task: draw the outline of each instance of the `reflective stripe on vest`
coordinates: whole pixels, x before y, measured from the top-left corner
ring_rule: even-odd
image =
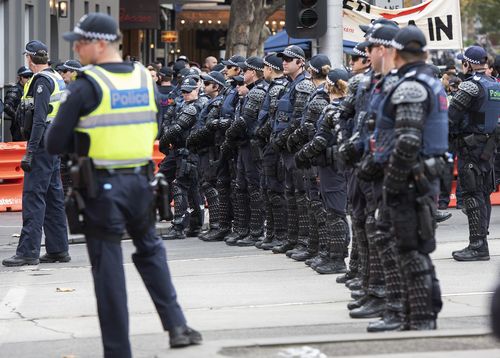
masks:
[[[46,118],[47,122],[51,122],[56,116],[60,106],[60,101],[62,94],[66,87],[64,82],[62,78],[59,73],[48,71],[41,71],[32,76],[29,80],[24,87],[23,94],[21,101],[27,104],[34,104],[34,98],[28,95],[29,90],[35,78],[39,76],[43,76],[54,84],[54,88],[52,92],[49,100],[49,104],[51,108],[50,113],[48,113]]]
[[[148,71],[141,65],[135,63],[133,72],[127,73],[116,73],[110,72],[99,66],[91,66],[84,70],[84,74],[93,79],[103,92],[101,101],[95,110],[86,116],[80,118],[76,131],[88,134],[90,138],[90,145],[88,156],[92,158],[95,166],[99,168],[120,168],[135,167],[147,164],[152,159],[153,149],[153,144],[157,134],[156,107],[153,81]]]

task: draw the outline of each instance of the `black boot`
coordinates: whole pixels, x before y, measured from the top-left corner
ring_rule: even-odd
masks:
[[[224,238],[230,233],[230,229],[229,228],[225,229],[220,228],[215,230],[211,230],[206,234],[202,240],[207,242],[224,241]]]
[[[452,213],[445,211],[440,210],[436,210],[435,215],[435,219],[437,223],[440,223],[445,221],[452,217]]]
[[[274,235],[272,241],[261,244],[261,249],[266,250],[271,250],[284,244],[286,240],[287,224],[287,213],[285,205],[285,200],[283,194],[272,191],[269,191],[268,193],[270,200],[273,219],[274,229]]]
[[[452,253],[453,258],[457,261],[486,261],[490,260],[488,245],[486,239],[471,239],[470,244],[462,250],[456,251]]]
[[[302,251],[292,254],[291,257],[292,259],[298,261],[305,261],[314,257],[316,255],[308,250],[304,250],[306,251]]]
[[[322,266],[328,264],[331,260],[329,253],[330,251],[330,247],[331,233],[328,228],[327,224],[326,211],[322,210],[322,212],[317,219],[318,241],[319,241],[318,254],[318,259],[311,262],[310,267],[315,270],[317,266]]]
[[[341,275],[336,278],[336,282],[341,284],[345,284],[348,280],[354,279],[356,277],[356,273],[355,273],[351,271],[345,271],[347,272],[343,275]]]
[[[300,242],[298,242],[296,246],[292,249],[287,251],[286,254],[286,256],[291,258],[293,255],[307,252],[307,246],[304,244]]]
[[[174,225],[169,228],[169,229],[166,234],[162,235],[162,239],[167,240],[179,240],[186,239],[186,236],[181,226]]]
[[[354,279],[347,281],[345,285],[349,290],[353,291],[362,289],[363,286],[362,283],[361,279],[359,277],[355,277]]]
[[[308,203],[305,192],[296,192],[295,194],[297,206],[298,227],[297,240],[297,245],[293,249],[286,252],[286,257],[291,257],[293,254],[302,252],[307,250],[308,236],[310,231],[310,227],[308,207]]]
[[[274,224],[274,219],[271,200],[270,201],[271,192],[264,189],[262,191],[262,196],[264,200],[265,214],[265,235],[263,240],[256,242],[255,247],[261,249],[262,244],[267,243],[271,243],[274,238],[275,233]]]
[[[236,246],[238,241],[243,239],[249,235],[249,225],[248,208],[248,196],[247,192],[240,190],[236,189],[235,195],[234,210],[235,219],[234,220],[234,226],[233,233],[228,236],[225,240],[226,244],[230,246]]]
[[[208,204],[209,220],[209,225],[210,229],[207,231],[199,234],[198,237],[200,240],[207,241],[218,241],[222,240],[221,233],[219,229],[220,227],[219,221],[220,219],[219,199],[217,190],[215,188],[210,182],[204,181],[201,186],[204,195],[206,199]],[[207,237],[211,237],[211,240],[207,240]],[[216,239],[220,238],[220,240]]]
[[[345,262],[343,257],[332,257],[330,261],[327,263],[323,265],[317,266],[315,267],[315,271],[321,274],[337,274],[346,272],[346,267]]]
[[[382,315],[385,309],[385,304],[384,299],[372,296],[370,296],[367,300],[364,305],[359,308],[354,309],[349,312],[350,318],[371,318],[378,317]]]
[[[368,295],[364,295],[364,296],[356,300],[354,300],[348,303],[347,306],[348,310],[351,310],[362,307],[367,301],[369,297]]]
[[[368,324],[367,331],[370,332],[374,332],[393,331],[400,330],[404,323],[403,315],[401,311],[388,310],[384,312],[382,317],[380,320],[371,322]]]
[[[364,289],[360,289],[360,290],[351,291],[351,298],[355,300],[358,300],[364,296],[368,294],[367,293]]]
[[[263,237],[264,231],[264,213],[263,200],[260,189],[249,186],[249,202],[250,218],[249,225],[250,235],[254,242],[252,246],[254,245],[256,241],[261,241],[265,238]]]
[[[318,252],[316,255],[309,259],[306,259],[304,263],[308,266],[312,267],[313,265],[315,266],[321,261],[321,257]]]

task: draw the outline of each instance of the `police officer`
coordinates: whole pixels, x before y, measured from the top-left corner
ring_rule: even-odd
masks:
[[[132,259],[141,276],[156,307],[164,329],[169,332],[171,347],[181,347],[201,342],[201,335],[188,327],[182,311],[177,302],[175,290],[171,281],[164,247],[161,239],[155,235],[154,219],[151,211],[153,196],[147,175],[157,129],[156,108],[152,79],[147,70],[138,63],[123,62],[119,53],[119,42],[120,36],[117,23],[112,17],[101,13],[91,13],[82,17],[72,32],[65,34],[64,39],[75,42],[73,47],[84,65],[91,64],[67,90],[59,113],[46,139],[47,151],[55,154],[77,150],[80,157],[89,157],[95,167],[93,182],[97,187],[93,196],[89,187],[81,193],[85,202],[84,217],[84,228],[88,252],[91,262],[105,357],[130,358],[132,354],[128,336],[128,318],[125,280],[120,240],[126,229],[130,235],[136,248]]]
[[[264,77],[270,84],[259,114],[259,127],[255,133],[261,145],[262,155],[262,169],[261,186],[266,208],[266,234],[263,241],[256,243],[256,247],[265,250],[271,250],[274,246],[278,246],[282,244],[286,237],[286,215],[284,193],[284,170],[283,163],[278,153],[270,143],[271,134],[277,108],[278,101],[288,81],[283,75],[283,68],[282,59],[273,54],[269,54],[263,59],[264,69]]]
[[[399,258],[403,283],[406,291],[403,297],[405,320],[403,329],[418,330],[435,329],[437,316],[442,306],[439,284],[429,255],[436,247],[435,232],[436,224],[434,214],[436,207],[435,199],[439,190],[439,174],[445,167],[443,156],[448,148],[448,122],[446,94],[440,81],[433,76],[432,69],[425,63],[427,42],[422,31],[415,26],[409,26],[399,30],[391,43],[395,49],[394,62],[400,79],[381,103],[376,125],[376,154],[388,158],[383,181],[383,190],[399,252]]]
[[[20,125],[16,119],[16,112],[21,100],[23,94],[23,90],[25,85],[33,75],[33,72],[28,68],[22,65],[17,72],[17,82],[6,87],[6,92],[4,98],[4,107],[5,119],[9,120],[11,121],[10,130],[12,137],[12,141],[21,141],[25,139],[21,131]]]
[[[217,190],[219,195],[220,211],[220,220],[221,226],[228,227],[233,230],[225,236],[225,240],[231,239],[232,240],[243,238],[237,227],[240,222],[246,219],[246,213],[233,205],[236,203],[231,186],[232,181],[235,176],[235,157],[231,150],[224,156],[221,148],[221,152],[217,169]],[[235,114],[236,106],[238,105],[239,99],[236,77],[240,74],[241,70],[238,64],[245,61],[245,57],[238,55],[233,55],[227,60],[221,61],[225,66],[224,74],[229,84],[223,94],[224,95],[220,112],[220,119],[212,121],[215,133],[215,145],[220,147],[225,142],[225,133],[231,124]]]
[[[372,305],[366,303],[351,313],[369,312],[379,308],[384,309],[382,319],[369,324],[367,330],[371,332],[377,331],[396,330],[400,328],[403,320],[401,297],[401,275],[395,237],[392,233],[392,227],[389,211],[383,200],[382,190],[383,182],[383,165],[386,159],[380,157],[375,158],[370,146],[365,142],[363,153],[358,174],[360,180],[371,183],[373,196],[378,213],[375,217],[375,230],[371,227],[369,231],[369,249],[374,251],[378,256],[381,265],[372,267],[382,273],[385,286],[385,302],[377,300],[381,303]],[[364,123],[360,123],[362,132],[369,136],[369,140],[373,143],[375,118],[381,103],[396,84],[399,79],[393,60],[395,50],[392,46],[392,40],[398,31],[397,27],[384,25],[373,30],[368,40],[368,49],[372,66],[378,80],[369,94],[369,103]],[[379,274],[370,271],[369,275],[374,277]],[[377,302],[376,298],[371,302]]]
[[[243,223],[249,227],[241,227],[242,232],[249,234],[239,238],[235,241],[231,240],[225,240],[228,245],[236,244],[238,246],[254,246],[256,242],[263,241],[264,215],[260,186],[261,168],[261,160],[258,146],[255,140],[258,126],[258,115],[266,94],[268,86],[264,79],[264,64],[262,58],[252,56],[237,65],[242,69],[245,86],[248,92],[244,98],[233,122],[226,132],[226,142],[223,146],[229,145],[238,149],[236,185],[235,190],[237,206],[250,213],[249,221]]]
[[[76,78],[77,73],[81,71],[82,66],[80,62],[77,60],[67,60],[62,64],[61,69],[61,75],[66,85],[75,80]]]
[[[326,213],[322,208],[320,196],[320,189],[318,183],[318,171],[316,167],[309,167],[307,168],[297,168],[298,181],[301,185],[296,188],[297,205],[299,213],[299,228],[297,244],[295,248],[286,252],[287,256],[300,261],[304,261],[316,255],[318,250],[318,220],[326,220]],[[308,69],[316,89],[309,97],[304,110],[299,127],[288,137],[287,144],[287,148],[289,152],[294,153],[301,149],[303,145],[312,140],[316,131],[316,123],[322,112],[330,101],[329,95],[325,88],[326,79],[330,70],[331,64],[329,58],[323,54],[317,54],[311,58],[308,64]],[[316,207],[316,212],[312,209]]]
[[[467,79],[460,84],[458,91],[450,101],[449,116],[451,124],[451,133],[457,149],[459,181],[469,225],[469,245],[463,249],[452,253],[453,258],[458,261],[466,261],[489,260],[487,237],[491,211],[490,194],[495,190],[494,171],[495,149],[499,138],[500,94],[500,84],[493,78],[485,74],[487,55],[483,48],[476,46],[471,46],[460,56]]]
[[[198,99],[199,87],[195,79],[187,77],[183,81],[181,87],[181,91],[183,98],[182,105],[178,106],[174,119],[168,126],[164,127],[164,131],[160,139],[160,144],[163,148],[169,146],[173,155],[172,160],[175,161],[175,179],[172,184],[174,205],[175,211],[172,226],[167,234],[162,236],[166,240],[181,239],[185,239],[187,234],[183,231],[189,226],[188,236],[197,236],[201,230],[202,220],[201,197],[198,190],[198,163],[199,159],[197,155],[190,152],[186,145],[186,141],[202,109]],[[197,226],[193,226],[192,216],[194,216]],[[191,208],[191,214],[188,213],[188,208]]]
[[[299,203],[302,198],[303,188],[303,179],[297,171],[293,154],[289,152],[286,145],[288,138],[300,124],[304,109],[310,94],[314,91],[315,87],[310,77],[304,69],[306,60],[304,52],[299,46],[294,45],[290,45],[277,55],[283,59],[284,74],[288,76],[289,82],[283,94],[278,102],[278,107],[272,134],[272,143],[276,150],[279,150],[285,166],[285,194],[287,210],[287,240],[281,245],[273,248],[273,253],[285,253],[289,250],[293,249],[297,243],[299,231],[304,234],[309,228],[304,224],[308,222],[307,213],[307,209],[304,205],[303,210],[299,211],[298,208],[297,196],[299,196]],[[304,220],[299,220],[299,215],[306,216]]]
[[[48,49],[42,42],[35,40],[27,43],[25,53],[28,64],[34,75],[25,85],[21,103],[24,120],[24,133],[28,140],[26,153],[22,158],[21,167],[25,173],[23,187],[23,227],[15,255],[1,262],[6,266],[36,265],[40,262],[69,262],[71,258],[68,253],[68,244],[67,229],[64,211],[64,198],[60,176],[60,157],[48,153],[43,144],[43,139],[46,130],[58,112],[62,92],[66,87],[60,75],[53,71],[48,65]],[[47,253],[39,258],[42,234],[44,228],[46,248]]]
[[[324,90],[328,95],[330,104],[325,108],[320,118],[316,121],[315,126],[317,130],[313,137],[295,156],[296,163],[299,168],[309,167],[312,163],[316,163],[318,168],[320,186],[319,188],[323,205],[320,210],[314,208],[318,233],[319,247],[318,256],[312,260],[310,266],[317,272],[321,274],[327,274],[342,273],[346,271],[346,266],[344,261],[347,251],[347,239],[349,230],[346,217],[347,196],[346,189],[346,179],[343,169],[335,162],[333,154],[337,146],[337,134],[325,121],[329,117],[334,115],[347,91],[348,73],[343,69],[337,68],[329,72],[326,78],[327,84]]]
[[[211,126],[214,120],[220,118],[220,109],[223,97],[222,93],[226,85],[224,75],[215,71],[200,75],[204,81],[204,86],[205,92],[211,99],[203,109],[187,141],[188,148],[198,154],[200,158],[201,184],[201,189],[208,203],[209,217],[209,228],[208,232],[201,233],[198,237],[202,240],[207,241],[219,241],[223,240],[224,236],[229,233],[229,227],[225,227],[221,228],[219,220],[220,216],[219,209],[219,197],[216,188],[216,172],[219,155],[219,151],[214,142],[214,128]]]

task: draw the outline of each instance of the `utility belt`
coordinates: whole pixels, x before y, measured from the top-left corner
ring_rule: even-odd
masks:
[[[126,175],[137,174],[146,176],[149,181],[151,181],[151,186],[155,195],[155,201],[154,210],[159,212],[160,219],[171,220],[170,201],[170,192],[167,181],[161,173],[154,175],[154,164],[152,161],[143,166],[131,168],[114,168],[96,169],[91,158],[73,156],[68,163],[72,184],[65,199],[65,208],[69,229],[71,234],[80,234],[85,232],[86,225],[85,221],[84,212],[86,207],[85,200],[94,199],[98,197],[99,193],[99,178],[110,177],[116,175]]]
[[[464,151],[466,155],[479,155],[480,160],[489,161],[493,157],[496,151],[497,143],[497,137],[494,133],[490,134],[476,133],[469,134],[465,134],[459,137],[459,141],[458,146],[459,150]]]
[[[411,174],[414,181],[417,193],[424,195],[428,194],[432,188],[432,183],[434,180],[442,177],[448,169],[447,168],[447,161],[444,155],[440,156],[433,156],[425,158],[422,158],[412,167]]]

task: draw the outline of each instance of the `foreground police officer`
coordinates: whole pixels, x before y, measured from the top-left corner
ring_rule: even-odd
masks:
[[[28,140],[26,153],[21,162],[21,168],[25,171],[23,189],[23,227],[15,256],[3,261],[4,266],[36,265],[40,262],[67,262],[71,259],[68,253],[68,244],[67,229],[64,211],[64,198],[59,170],[60,166],[59,156],[48,154],[43,144],[43,138],[46,130],[58,111],[60,97],[65,85],[61,77],[48,66],[48,49],[42,42],[34,40],[27,43],[25,54],[30,68],[35,74],[25,86],[22,100],[22,112],[24,135]],[[39,258],[42,234],[42,226],[44,230],[47,254]]]
[[[498,123],[500,112],[500,84],[492,77],[485,74],[487,58],[485,50],[478,46],[472,46],[461,55],[464,71],[469,77],[459,85],[458,91],[450,101],[449,115],[451,126],[451,133],[457,149],[459,181],[469,225],[469,245],[463,249],[452,253],[453,258],[458,261],[464,261],[489,260],[487,237],[491,211],[490,195],[495,189],[494,171],[495,151],[497,143]]]
[[[377,155],[388,157],[383,184],[384,197],[389,208],[391,220],[399,251],[403,285],[407,288],[406,295],[403,299],[406,323],[403,329],[418,330],[436,329],[436,319],[442,305],[439,284],[429,255],[436,247],[435,232],[436,224],[434,214],[436,210],[435,198],[439,190],[439,180],[438,175],[445,167],[443,156],[448,147],[448,131],[446,95],[440,81],[433,76],[432,69],[424,63],[427,57],[425,37],[421,30],[414,26],[409,26],[398,31],[391,43],[395,49],[394,62],[400,79],[381,103],[376,122],[376,131],[384,131],[383,135],[376,137],[376,147]]]
[[[152,78],[142,65],[122,61],[118,51],[120,37],[117,24],[110,16],[100,13],[92,13],[81,18],[72,32],[65,34],[64,39],[74,42],[74,49],[84,64],[94,64],[85,68],[81,76],[68,88],[59,113],[46,139],[48,152],[55,154],[78,150],[80,155],[90,158],[95,168],[92,181],[96,186],[95,194],[91,195],[90,185],[81,193],[86,204],[83,213],[85,220],[84,229],[93,275],[105,357],[127,358],[132,356],[128,335],[128,318],[125,280],[120,240],[126,228],[136,248],[132,258],[156,307],[164,329],[170,332],[170,347],[181,347],[201,342],[201,335],[188,327],[182,311],[178,304],[166,260],[166,255],[162,240],[155,235],[154,219],[151,211],[153,196],[146,174],[157,129],[156,112]]]

